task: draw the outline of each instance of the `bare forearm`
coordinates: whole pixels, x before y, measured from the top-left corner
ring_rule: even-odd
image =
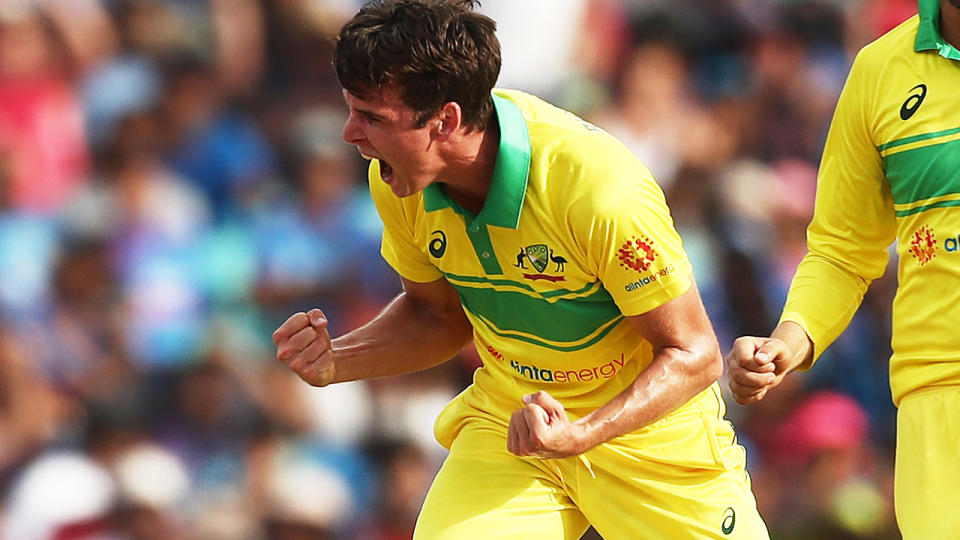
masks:
[[[791,321],[784,321],[777,326],[769,337],[773,339],[778,339],[784,342],[793,354],[787,361],[782,368],[787,372],[797,369],[802,369],[809,368],[813,353],[813,345],[809,337],[800,325]]]
[[[708,387],[720,377],[723,368],[722,359],[715,342],[701,351],[667,348],[657,351],[651,364],[634,381],[630,386],[603,406],[578,421],[583,427],[584,439],[582,443],[583,451],[621,435],[637,430],[671,413]]]
[[[627,318],[653,349],[653,360],[622,392],[596,410],[571,423],[562,404],[543,390],[523,397],[524,407],[513,412],[508,429],[508,449],[516,455],[561,458],[583,453],[600,444],[648,425],[676,410],[714,383],[722,373],[723,366],[719,348],[694,282],[688,291],[650,311]]]
[[[472,328],[459,307],[445,312],[432,310],[413,300],[405,293],[401,293],[371,322],[332,341],[335,369],[335,382],[340,382],[409,373],[426,369],[443,362],[454,356],[472,336]]]

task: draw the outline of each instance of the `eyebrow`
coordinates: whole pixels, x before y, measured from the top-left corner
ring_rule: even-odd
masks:
[[[385,118],[384,116],[363,108],[353,107],[356,112],[370,119],[379,120],[384,120]]]

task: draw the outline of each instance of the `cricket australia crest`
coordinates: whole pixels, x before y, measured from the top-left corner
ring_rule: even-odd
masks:
[[[542,272],[546,269],[548,262],[548,247],[544,244],[536,244],[528,246],[523,250],[526,257],[538,272]]]
[[[534,280],[542,279],[553,282],[565,281],[564,276],[551,276],[544,273],[551,262],[555,264],[555,272],[563,272],[567,261],[564,257],[555,255],[553,251],[545,244],[533,244],[520,249],[515,267],[527,270],[526,264],[528,261],[537,273],[530,274],[526,273],[522,274],[525,279]]]

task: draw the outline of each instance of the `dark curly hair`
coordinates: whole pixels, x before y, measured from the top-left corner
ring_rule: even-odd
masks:
[[[415,111],[417,124],[422,127],[447,102],[458,102],[463,112],[465,125],[470,129],[483,130],[494,112],[490,93],[498,77],[501,65],[500,44],[495,34],[496,24],[492,19],[473,11],[476,0],[383,0],[368,3],[341,29],[336,44],[334,64],[341,86],[351,93],[362,98],[386,85],[397,85],[404,103]]]

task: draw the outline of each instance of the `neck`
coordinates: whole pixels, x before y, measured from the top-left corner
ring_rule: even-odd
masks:
[[[960,6],[960,0],[940,0],[940,33],[944,40],[960,50]]]
[[[467,133],[462,136],[450,161],[450,165],[444,175],[447,196],[475,215],[481,212],[491,185],[500,139],[499,128],[494,118],[485,130]]]

